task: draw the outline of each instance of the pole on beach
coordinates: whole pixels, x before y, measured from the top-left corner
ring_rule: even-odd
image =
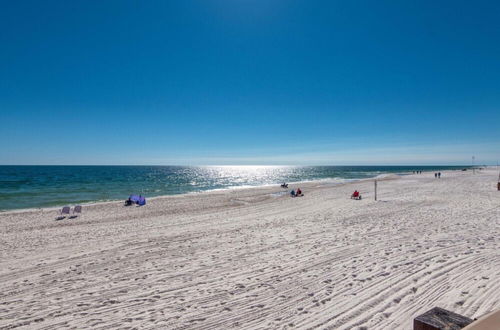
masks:
[[[474,164],[475,156],[472,156],[472,160],[473,174],[475,174],[475,169]]]
[[[375,193],[374,198],[376,202],[377,200],[377,180],[374,180],[374,189]]]
[[[500,172],[499,175],[497,186],[497,190],[500,191]]]

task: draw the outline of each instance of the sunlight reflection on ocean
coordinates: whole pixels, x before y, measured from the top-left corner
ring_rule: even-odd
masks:
[[[124,199],[131,193],[141,194],[148,197],[206,191],[210,190],[268,185],[277,185],[283,182],[295,182],[317,180],[347,180],[368,178],[387,173],[406,173],[416,170],[436,170],[453,169],[457,167],[387,166],[0,166],[0,210],[40,207],[57,206],[65,204]]]

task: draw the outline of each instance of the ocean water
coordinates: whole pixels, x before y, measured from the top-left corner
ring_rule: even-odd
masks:
[[[0,210],[47,207],[90,202],[116,200],[124,200],[132,193],[141,194],[147,197],[205,191],[219,189],[279,184],[283,182],[293,182],[319,180],[329,180],[336,182],[373,177],[388,173],[406,174],[416,170],[433,171],[463,168],[451,166],[0,166]]]

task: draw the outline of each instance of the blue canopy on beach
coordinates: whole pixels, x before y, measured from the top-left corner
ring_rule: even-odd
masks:
[[[146,204],[146,200],[144,196],[139,195],[131,195],[130,198],[130,200],[136,203],[141,206]]]

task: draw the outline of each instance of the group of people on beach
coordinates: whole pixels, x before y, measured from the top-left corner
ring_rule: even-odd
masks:
[[[291,197],[300,197],[304,196],[300,188],[296,188],[298,189],[296,191],[292,189],[291,193],[290,191]]]
[[[434,173],[435,177],[436,178],[440,178],[441,176],[441,172],[436,172],[438,173]]]
[[[297,188],[297,190],[292,189],[290,192],[290,196],[293,197],[300,197],[304,196],[300,188]],[[288,188],[288,184],[285,182],[284,181],[281,185],[282,188]]]
[[[420,174],[423,172],[420,170],[416,170],[418,171],[413,171],[413,174]]]
[[[293,197],[300,197],[305,196],[300,188],[297,188],[297,190],[292,189],[290,192],[290,196]],[[355,190],[351,196],[351,199],[360,200],[362,199],[362,197],[359,191]],[[288,184],[284,183],[280,185],[283,188],[287,188],[288,186]]]

